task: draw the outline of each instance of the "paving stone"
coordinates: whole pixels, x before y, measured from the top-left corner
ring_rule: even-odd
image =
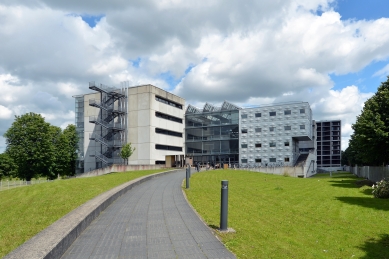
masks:
[[[61,259],[88,258],[102,259],[107,258],[165,258],[169,259],[178,258],[196,259],[211,258],[236,258],[217,239],[212,232],[198,217],[186,201],[182,193],[181,184],[185,175],[184,171],[177,173],[172,173],[152,179],[134,187],[115,201],[90,224],[73,243]]]

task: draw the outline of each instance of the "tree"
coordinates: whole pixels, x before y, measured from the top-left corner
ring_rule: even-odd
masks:
[[[388,164],[389,160],[389,75],[387,81],[382,83],[378,89],[376,94],[365,102],[361,115],[357,116],[356,123],[352,125],[354,132],[350,139],[349,146],[351,146],[353,153],[353,158],[361,163],[369,165],[379,165]]]
[[[75,125],[71,124],[70,124],[64,129],[63,134],[67,141],[67,151],[69,156],[69,160],[67,166],[67,170],[70,176],[71,175],[75,175],[76,163],[77,158],[78,154],[78,144],[79,138],[76,129]]]
[[[16,176],[16,173],[17,167],[11,157],[6,153],[2,153],[1,155],[0,153],[0,180],[5,177],[10,177]]]
[[[41,175],[50,177],[53,173],[53,149],[52,140],[50,132],[50,124],[46,122],[42,116],[31,112],[20,116],[15,116],[15,120],[11,126],[4,135],[6,142],[6,151],[17,166],[17,176],[22,179],[29,181],[33,178]]]
[[[128,159],[133,153],[136,149],[135,147],[133,148],[131,147],[131,143],[128,143],[124,145],[121,150],[120,154],[121,158],[123,158],[126,162],[127,165],[128,163]]]
[[[54,179],[56,178],[58,174],[62,176],[68,174],[68,165],[70,161],[70,155],[68,151],[68,142],[62,131],[60,127],[50,125],[50,135],[52,144],[53,152],[53,161],[52,172],[51,170],[50,175],[46,176],[50,179]]]

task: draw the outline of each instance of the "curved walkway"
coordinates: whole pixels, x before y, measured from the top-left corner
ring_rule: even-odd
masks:
[[[185,174],[184,170],[154,178],[135,187],[119,198],[97,217],[73,243],[62,257],[62,259],[71,259],[80,258],[84,259],[123,258],[166,258],[170,259],[177,258],[237,258],[228,251],[212,233],[210,229],[200,220],[186,201],[182,193],[181,184]]]

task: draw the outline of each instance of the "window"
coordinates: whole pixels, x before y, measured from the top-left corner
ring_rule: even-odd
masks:
[[[275,127],[269,127],[269,131],[273,132],[275,129]]]
[[[284,146],[289,146],[289,142],[284,142]]]
[[[167,145],[156,144],[155,147],[155,149],[162,150],[178,151],[182,151],[182,147],[175,146],[171,146]]]
[[[276,112],[269,112],[269,116],[276,116]]]
[[[155,132],[159,134],[163,134],[172,136],[181,137],[182,139],[182,133],[178,132],[176,132],[164,129],[159,128],[155,128]]]
[[[247,148],[248,145],[246,144],[241,144],[242,149],[243,148]]]
[[[261,132],[261,128],[255,128],[255,132]]]
[[[182,109],[182,105],[173,101],[169,100],[159,96],[155,96],[155,99],[158,101],[166,104],[177,108]]]
[[[241,117],[242,119],[246,119],[248,115],[246,114],[242,114]]]
[[[165,161],[161,160],[157,160],[156,159],[155,164],[165,164]]]
[[[274,142],[270,142],[269,145],[271,147],[276,147],[276,143]]]
[[[261,163],[261,158],[258,158],[256,159],[255,160],[256,163]]]
[[[155,112],[155,115],[156,117],[168,120],[180,123],[182,124],[183,122],[184,121],[180,118],[169,115],[159,112]]]
[[[256,143],[255,146],[257,148],[261,148],[261,143]]]
[[[272,162],[276,162],[276,158],[270,158],[269,161]]]
[[[284,162],[289,162],[289,157],[285,157],[284,160]]]
[[[261,117],[261,113],[255,113],[255,117],[258,117],[256,118]]]
[[[284,126],[284,129],[287,130],[291,130],[291,126]]]
[[[284,115],[291,115],[291,110],[285,110],[284,113]]]
[[[243,129],[242,128],[241,133],[248,133],[248,130],[247,129]]]
[[[305,114],[305,109],[300,109],[300,114]]]
[[[300,125],[300,129],[305,129],[305,125]]]
[[[241,159],[242,164],[243,163],[247,163],[247,159]]]

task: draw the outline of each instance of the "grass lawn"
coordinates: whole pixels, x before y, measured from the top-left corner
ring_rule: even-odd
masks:
[[[139,177],[159,172],[166,171],[166,170],[151,170],[135,171],[123,173],[114,173],[97,177],[81,178],[77,178],[66,180],[60,180],[23,187],[6,190],[0,192],[0,258],[1,258],[33,236],[57,220],[71,211],[94,197],[119,185]]]
[[[191,178],[189,190],[185,190],[188,199],[210,227],[218,228],[220,223],[220,202],[221,180],[229,180],[229,204],[228,227],[235,229],[237,233],[219,234],[224,244],[240,258],[389,258],[389,200],[372,198],[371,187],[357,185],[358,178],[348,173],[334,173],[331,178],[329,174],[321,174],[311,178],[296,178],[237,170],[215,170],[194,174]]]

